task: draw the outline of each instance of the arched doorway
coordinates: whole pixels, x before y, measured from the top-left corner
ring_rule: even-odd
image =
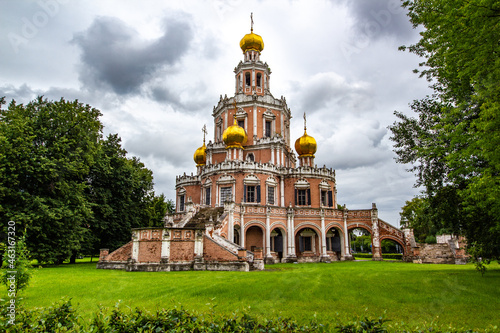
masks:
[[[367,229],[360,227],[356,227],[349,230],[349,247],[352,255],[355,256],[358,254],[365,256],[372,253],[372,240],[371,233]],[[366,257],[369,258],[369,256]]]
[[[240,228],[238,225],[234,227],[233,236],[233,242],[238,245],[240,245],[240,239],[241,241],[240,232]]]
[[[295,240],[296,244],[296,254],[298,262],[315,262],[319,261],[320,255],[320,239],[317,231],[313,228],[309,227],[305,227],[298,230],[296,234]]]
[[[344,238],[342,234],[339,229],[331,227],[326,234],[326,246],[327,254],[330,256],[331,260],[336,261],[341,260],[343,253],[344,248],[343,244],[344,242]]]
[[[404,247],[400,242],[390,238],[385,237],[381,239],[381,252],[385,259],[391,259],[402,260],[404,255]]]
[[[280,228],[274,228],[270,234],[270,246],[272,254],[274,258],[277,262],[281,262],[284,256],[285,248],[286,248],[285,231]]]
[[[263,250],[264,246],[264,233],[261,227],[254,225],[247,228],[246,233],[245,239],[246,247],[247,250],[254,251],[258,249]]]

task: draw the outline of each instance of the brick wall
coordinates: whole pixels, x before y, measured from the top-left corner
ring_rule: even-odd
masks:
[[[132,241],[131,241],[113,252],[105,257],[104,261],[126,261],[131,258],[132,248]]]
[[[159,262],[161,258],[161,241],[140,241],[139,244],[139,248],[138,261],[141,262]]]
[[[204,252],[203,256],[206,261],[238,261],[238,256],[230,252],[216,243],[210,238],[204,235],[203,246],[203,252]]]
[[[169,261],[189,261],[194,260],[194,241],[171,241],[170,246],[170,256]]]
[[[245,243],[246,248],[251,251],[253,247],[262,248],[264,247],[263,241],[264,237],[263,233],[260,227],[255,226],[249,227],[246,232]]]

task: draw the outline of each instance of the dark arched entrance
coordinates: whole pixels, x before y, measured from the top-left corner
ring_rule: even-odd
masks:
[[[331,258],[333,261],[340,260],[342,257],[342,252],[343,248],[342,246],[343,240],[343,236],[340,231],[336,228],[331,228],[327,231],[326,236],[326,247],[327,253]]]
[[[270,235],[271,239],[270,238],[271,244],[271,250],[274,254],[279,262],[282,260],[284,251],[284,232],[280,229],[282,228],[274,228]]]
[[[297,231],[295,238],[295,243],[296,255],[299,262],[318,262],[320,255],[320,240],[318,231],[314,228],[310,227],[304,227]]]
[[[249,251],[254,251],[257,249],[261,249],[261,251],[264,247],[264,234],[262,229],[258,226],[253,225],[255,226],[250,226],[246,231],[246,249],[251,250]]]

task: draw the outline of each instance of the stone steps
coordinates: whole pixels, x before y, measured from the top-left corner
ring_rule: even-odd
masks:
[[[423,263],[446,264],[455,264],[455,255],[453,251],[448,244],[419,244],[419,259]]]

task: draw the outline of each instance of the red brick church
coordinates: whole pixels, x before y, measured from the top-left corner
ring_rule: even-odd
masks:
[[[222,96],[212,112],[215,132],[213,139],[199,147],[194,154],[197,174],[177,176],[176,181],[176,214],[165,216],[165,228],[132,230],[132,242],[110,254],[103,250],[98,267],[137,270],[169,271],[174,270],[238,270],[263,269],[263,263],[294,262],[327,262],[352,259],[348,236],[351,229],[362,228],[371,233],[373,260],[382,260],[380,243],[382,239],[391,239],[400,245],[405,256],[410,256],[413,238],[410,231],[404,232],[380,219],[375,204],[364,210],[350,210],[338,206],[335,173],[333,169],[315,166],[314,161],[318,143],[306,132],[306,117],[304,112],[304,134],[298,138],[290,138],[290,123],[292,115],[284,97],[276,98],[271,94],[270,71],[268,64],[260,60],[264,45],[262,37],[253,32],[253,26],[251,32],[243,37],[240,43],[244,58],[235,68],[235,92],[233,97]]]

